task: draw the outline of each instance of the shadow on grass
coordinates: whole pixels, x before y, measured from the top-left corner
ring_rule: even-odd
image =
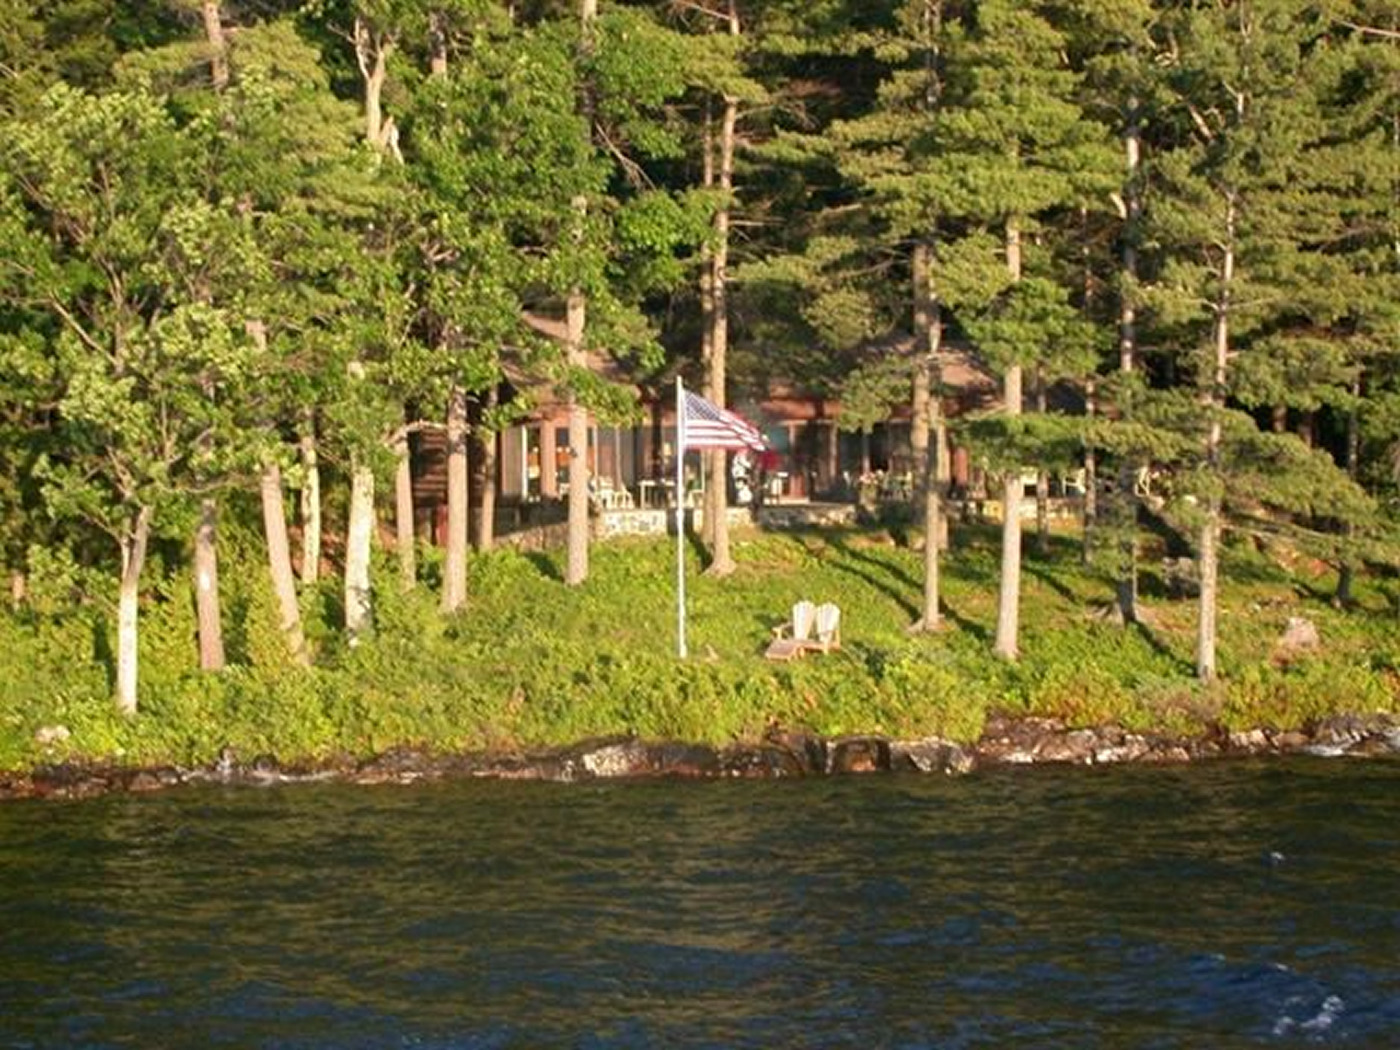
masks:
[[[912,574],[902,567],[883,560],[850,545],[843,536],[832,535],[826,538],[831,547],[847,558],[887,573],[897,581],[915,590],[921,589],[922,585]]]
[[[873,589],[889,597],[912,618],[917,617],[921,611],[904,593],[888,582],[872,573],[857,566],[835,561],[833,568],[863,581]]]
[[[940,601],[940,608],[943,616],[959,630],[975,638],[980,642],[986,645],[990,645],[992,641],[992,633],[988,628],[967,618],[961,614],[945,600]]]
[[[105,625],[100,617],[92,617],[90,623],[93,659],[106,671],[108,691],[114,691],[116,687],[117,663]]]
[[[1196,670],[1193,660],[1181,657],[1174,651],[1145,623],[1139,621],[1132,623],[1131,628],[1153,652],[1174,666],[1179,670],[1189,675],[1194,675]]]
[[[530,563],[545,577],[556,582],[563,582],[563,576],[556,562],[547,553],[540,551],[528,551],[525,555],[526,560]]]
[[[1077,605],[1081,603],[1077,595],[1061,581],[1043,564],[1039,564],[1035,561],[1023,559],[1022,564],[1023,572],[1039,581],[1070,603]]]

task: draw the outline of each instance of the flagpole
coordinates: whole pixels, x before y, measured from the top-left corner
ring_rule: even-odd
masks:
[[[687,655],[685,603],[684,512],[685,412],[682,379],[677,375],[676,382],[676,512],[677,548],[677,634],[678,657],[684,659]]]

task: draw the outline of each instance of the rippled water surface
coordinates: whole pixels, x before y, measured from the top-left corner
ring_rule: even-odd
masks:
[[[1300,761],[1168,769],[1022,770],[956,779],[903,777],[746,783],[534,784],[458,783],[402,788],[334,786],[184,790],[152,796],[0,806],[0,1047],[1057,1047],[1400,1046],[1400,764]]]

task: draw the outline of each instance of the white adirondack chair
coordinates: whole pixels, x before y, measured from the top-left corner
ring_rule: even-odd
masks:
[[[840,628],[841,612],[838,606],[833,603],[824,603],[816,608],[814,638],[804,643],[806,649],[826,653],[840,648]]]
[[[774,638],[765,652],[765,657],[771,660],[786,661],[802,656],[811,641],[812,632],[817,619],[817,608],[811,601],[803,600],[793,604],[790,622],[781,625],[773,630]]]

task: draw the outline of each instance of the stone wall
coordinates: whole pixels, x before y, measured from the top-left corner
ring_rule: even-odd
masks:
[[[788,529],[812,527],[829,527],[852,526],[856,524],[856,508],[854,504],[836,503],[808,503],[804,504],[766,504],[759,509],[757,519],[759,527],[774,529]]]

